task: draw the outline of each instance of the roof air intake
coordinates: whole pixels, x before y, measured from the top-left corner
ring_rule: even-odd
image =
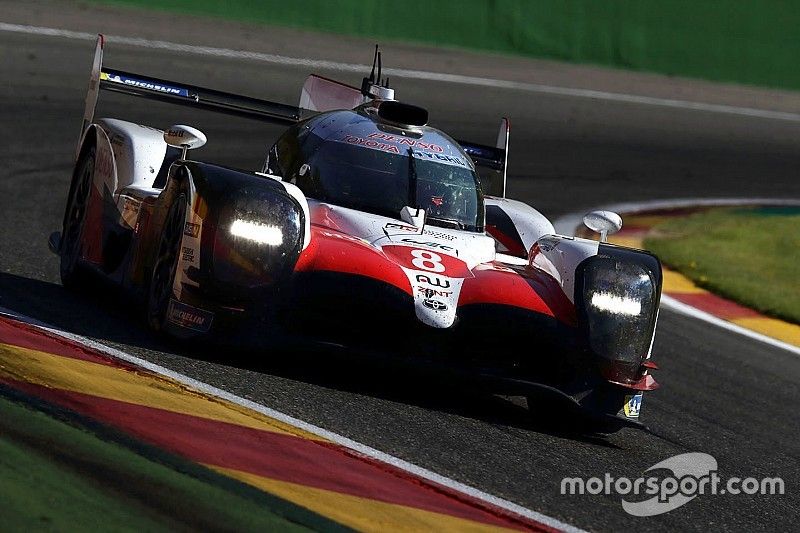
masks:
[[[415,126],[425,126],[428,121],[428,111],[424,108],[395,101],[382,101],[378,108],[378,116],[385,121],[391,122],[402,125]]]

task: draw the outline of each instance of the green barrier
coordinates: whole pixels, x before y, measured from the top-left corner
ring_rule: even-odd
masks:
[[[372,0],[260,0],[169,0],[113,0],[95,1],[99,3],[113,3],[207,15],[244,21],[305,28],[385,40],[399,40],[485,50],[576,62],[597,64],[676,75],[786,88],[800,88],[800,71],[795,64],[800,55],[800,3],[792,0],[717,0],[710,2],[691,0],[441,0],[393,2],[379,2]]]

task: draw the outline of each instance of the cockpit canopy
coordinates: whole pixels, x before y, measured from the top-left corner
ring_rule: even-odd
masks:
[[[427,224],[482,233],[484,224],[484,205],[478,177],[471,161],[456,142],[437,130],[427,127],[404,129],[381,123],[362,111],[337,111],[316,116],[291,128],[280,138],[270,152],[267,167],[268,171],[296,184],[309,198],[398,219],[403,206],[426,209]]]

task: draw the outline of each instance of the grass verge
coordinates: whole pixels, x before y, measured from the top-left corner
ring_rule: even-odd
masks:
[[[335,530],[341,527],[306,510],[219,475],[203,467],[141,444],[132,446],[106,438],[115,433],[84,420],[91,427],[81,427],[81,417],[21,396],[8,389],[0,388],[0,514],[3,518],[2,529],[10,531],[48,530],[67,531],[166,531],[183,530],[276,531]]]
[[[645,239],[644,246],[658,255],[665,265],[678,271],[702,287],[763,313],[795,323],[800,323],[800,229],[800,208],[711,209],[686,217],[675,218],[654,227]]]

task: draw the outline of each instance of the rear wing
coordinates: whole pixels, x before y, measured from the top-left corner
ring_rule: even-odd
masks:
[[[136,74],[103,66],[104,37],[101,33],[98,37],[86,96],[81,138],[93,120],[100,89],[143,98],[286,125],[294,124],[314,113],[337,109],[351,109],[377,96],[393,99],[393,93],[386,82],[385,86],[380,84],[380,54],[376,51],[378,72],[375,78],[375,61],[370,77],[364,79],[364,88],[360,89],[332,80],[314,75],[309,76],[301,91],[300,106],[294,106]],[[475,165],[479,175],[482,189],[486,195],[505,197],[506,193],[508,147],[510,127],[508,119],[502,118],[495,147],[464,141],[458,141]]]
[[[478,172],[483,192],[489,196],[506,197],[508,150],[510,131],[510,121],[505,117],[501,119],[496,145],[494,147],[461,140],[457,141],[472,160]]]
[[[224,92],[167,80],[142,76],[137,74],[104,67],[102,63],[104,42],[104,36],[98,35],[94,59],[87,92],[81,136],[92,122],[100,89],[144,98],[250,118],[274,123],[291,125],[299,121],[302,116],[302,109],[294,106]]]

